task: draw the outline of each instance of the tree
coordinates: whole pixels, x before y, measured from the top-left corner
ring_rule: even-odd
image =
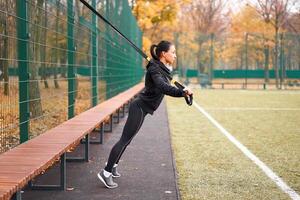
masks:
[[[267,23],[269,23],[273,25],[275,33],[275,44],[274,57],[275,57],[274,61],[274,65],[276,80],[276,87],[279,88],[279,66],[278,68],[279,50],[278,48],[279,44],[279,32],[283,25],[286,21],[291,7],[295,5],[296,1],[297,0],[257,0],[258,5],[256,6],[257,10],[257,11],[265,21]]]
[[[290,14],[287,19],[285,25],[284,23],[284,28],[288,30],[288,32],[291,32],[296,34],[300,34],[300,9],[298,12]]]
[[[49,12],[48,9],[47,2],[46,0],[45,5],[44,19],[43,30],[43,38],[42,36],[41,41],[43,45],[41,51],[41,65],[42,77],[41,77],[44,82],[44,86],[45,88],[49,88],[49,86],[47,80],[47,65],[46,58],[47,50],[46,52],[47,38],[47,25],[48,17],[47,12]]]
[[[295,34],[292,41],[289,41],[288,56],[289,57],[288,61],[289,69],[291,69],[291,60],[290,58],[292,53],[292,49],[293,49],[295,53],[294,57],[296,57],[297,67],[293,67],[293,69],[297,69],[300,70],[300,57],[299,59],[300,51],[300,36],[299,38],[300,32],[300,9],[298,9],[298,11],[289,15],[287,20],[284,26],[287,30],[289,32]]]
[[[230,33],[232,34],[233,38],[229,46],[225,51],[231,58],[236,60],[238,64],[241,68],[246,67],[246,57],[245,52],[246,43],[245,39],[247,39],[247,60],[250,60],[247,64],[248,69],[256,69],[264,65],[266,81],[267,82],[269,81],[268,77],[269,73],[269,67],[265,61],[268,60],[267,51],[270,47],[274,47],[273,32],[271,24],[266,24],[254,8],[246,5],[238,12],[232,16],[231,24],[230,29]]]
[[[150,46],[151,44],[159,42],[162,38],[166,40],[173,40],[173,33],[175,29],[176,16],[179,8],[179,2],[176,0],[154,1],[144,0],[136,0],[131,2],[133,10],[133,13],[137,19],[139,25],[144,34],[143,37],[143,45],[144,51],[149,51]]]
[[[204,73],[205,68],[204,63],[207,63],[209,58],[208,55],[207,50],[211,37],[208,35],[213,34],[217,35],[226,29],[227,22],[224,19],[227,14],[225,11],[225,4],[226,4],[224,0],[210,0],[198,1],[194,0],[187,8],[188,16],[193,25],[193,30],[199,35],[197,36],[198,50],[197,60],[199,70]],[[212,69],[209,69],[208,73],[211,80],[211,73]],[[203,47],[207,46],[207,48]]]
[[[9,5],[12,5],[12,3],[7,0],[5,2],[3,1],[0,2],[0,6],[1,8],[5,8],[6,12],[6,14],[1,15],[0,18],[0,32],[5,36],[0,38],[2,38],[2,40],[0,44],[0,54],[1,58],[0,63],[0,81],[4,80],[4,95],[9,95],[9,81],[8,62],[8,50],[9,52],[8,43],[8,35],[9,23],[7,14],[9,11]]]
[[[88,65],[92,64],[90,62],[91,60],[89,56],[90,45],[91,37],[90,30],[85,27],[80,21],[80,19],[86,20],[90,15],[90,11],[83,5],[78,1],[75,1],[75,18],[74,35],[75,39],[74,41],[76,49],[76,54],[75,59],[77,62],[77,64],[84,64]],[[74,93],[76,98],[78,95],[79,81],[77,76],[75,74],[75,89]]]
[[[29,106],[32,118],[38,117],[42,115],[42,106],[41,102],[39,85],[39,81],[38,77],[39,77],[38,71],[41,66],[41,48],[42,34],[41,36],[42,30],[42,22],[43,10],[44,0],[37,0],[37,3],[36,1],[32,1],[29,7],[30,18],[28,19],[31,21],[30,25],[30,29],[32,37],[31,39],[32,41],[32,45],[30,49],[29,55],[30,63],[30,79],[29,86],[30,88],[29,93],[30,103],[29,101]],[[35,12],[32,11],[34,10]]]
[[[219,33],[225,29],[226,23],[224,23],[223,17],[225,5],[226,4],[224,0],[206,0],[204,1],[193,1],[191,4],[190,9],[190,13],[193,20],[195,30],[203,34],[207,34],[212,33],[218,34]]]
[[[59,45],[58,47],[58,33],[59,23],[60,7],[60,0],[57,0],[56,3],[56,9],[55,26],[55,48],[57,48],[53,51],[55,51],[54,56],[54,62],[58,64],[59,62],[58,63],[59,58],[58,49]],[[54,68],[54,84],[56,89],[60,88],[59,87],[59,85],[57,79],[57,65],[55,65]]]

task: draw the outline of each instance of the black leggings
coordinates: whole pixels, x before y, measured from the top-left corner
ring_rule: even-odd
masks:
[[[127,120],[123,129],[123,131],[122,135],[120,139],[113,147],[110,153],[109,158],[107,164],[105,168],[106,171],[111,172],[114,165],[114,164],[118,164],[119,161],[122,155],[126,148],[130,143],[133,138],[137,133],[142,125],[145,117],[147,113],[144,111],[142,109],[137,103],[137,99],[130,104],[129,110],[129,114]]]

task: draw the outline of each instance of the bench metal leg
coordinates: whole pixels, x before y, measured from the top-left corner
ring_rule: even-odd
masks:
[[[99,136],[99,141],[95,140],[91,140],[90,138],[90,144],[103,144],[103,141],[104,137],[103,139],[104,133],[104,123],[101,123],[99,133],[100,133]]]
[[[104,123],[102,123],[100,129],[100,144],[103,144],[104,140]]]
[[[29,187],[33,190],[66,190],[66,153],[65,153],[61,155],[60,162],[60,185],[34,185],[32,181],[29,182]]]
[[[11,199],[14,200],[21,200],[22,198],[21,191],[17,191],[12,197]]]
[[[70,157],[66,158],[66,161],[71,162],[79,162],[83,161],[88,162],[89,160],[89,146],[90,142],[89,139],[89,135],[88,133],[85,137],[84,144],[85,144],[84,157]]]
[[[122,117],[121,115],[122,118],[125,117],[125,105],[123,105],[122,110]]]
[[[66,190],[66,153],[64,153],[61,158],[61,166],[60,171],[61,175],[60,184],[60,189],[62,190]]]
[[[128,113],[129,112],[129,108],[131,103],[131,99],[126,105],[125,109],[126,107],[125,112]]]
[[[113,123],[118,124],[120,120],[120,110],[118,108],[117,112],[117,116],[114,117],[118,120],[117,121]]]
[[[104,132],[112,132],[113,121],[113,117],[111,114],[110,116],[109,129],[108,130],[104,130]]]

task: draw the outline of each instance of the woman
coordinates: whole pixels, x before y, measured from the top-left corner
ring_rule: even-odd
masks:
[[[186,95],[191,95],[192,91],[187,88],[183,90],[171,86],[165,74],[171,75],[172,65],[176,59],[175,46],[171,43],[167,41],[162,41],[157,45],[152,45],[150,50],[153,60],[146,65],[147,70],[145,78],[145,88],[130,105],[128,118],[125,124],[121,138],[113,147],[110,153],[108,161],[105,168],[100,171],[97,176],[104,184],[108,188],[115,188],[119,185],[113,181],[113,177],[121,177],[117,170],[118,163],[126,148],[137,133],[142,125],[145,117],[148,113],[152,115],[154,111],[158,108],[165,94],[174,97],[183,97]]]

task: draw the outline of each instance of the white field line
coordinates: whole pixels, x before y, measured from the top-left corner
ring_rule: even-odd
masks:
[[[208,118],[210,122],[214,124],[234,145],[238,148],[263,171],[272,181],[276,183],[279,188],[284,192],[288,194],[293,200],[300,200],[300,196],[291,188],[277,175],[264,163],[241,143],[234,137],[224,128],[211,116],[201,107],[194,101],[194,106],[204,115]]]
[[[276,108],[260,107],[221,107],[223,108],[219,107],[207,107],[204,109],[209,110],[221,110],[228,111],[226,110],[231,111],[300,111],[300,108]]]

